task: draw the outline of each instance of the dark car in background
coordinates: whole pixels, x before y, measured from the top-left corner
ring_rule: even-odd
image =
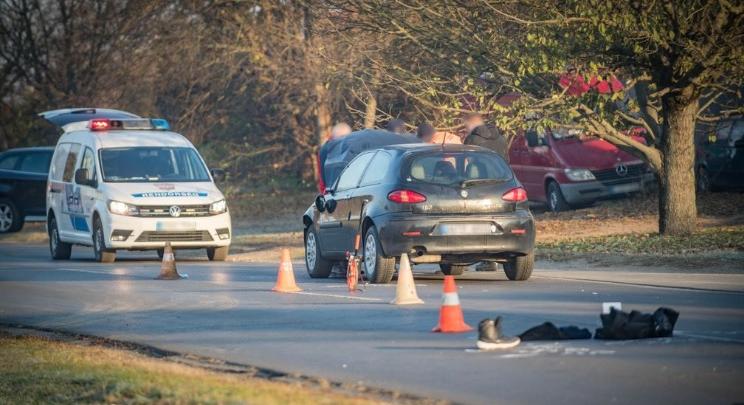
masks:
[[[447,144],[406,144],[389,146],[361,153],[348,164],[325,195],[320,195],[303,216],[306,264],[311,277],[328,277],[334,264],[345,261],[345,253],[353,250],[355,236],[361,225],[363,270],[372,283],[389,283],[393,277],[397,258],[405,252],[414,264],[428,263],[439,264],[443,274],[459,275],[471,264],[482,261],[503,263],[506,275],[512,280],[527,280],[533,270],[535,231],[533,218],[528,206],[526,192],[504,159],[490,150],[475,146]]]
[[[23,226],[26,219],[33,219],[37,217],[41,220],[45,220],[45,200],[47,180],[51,158],[54,151],[54,147],[15,148],[0,153],[0,233],[13,232],[19,231]]]
[[[698,122],[695,133],[696,153],[696,185],[698,190],[704,192],[719,189],[744,189],[744,116],[723,119],[714,123]]]

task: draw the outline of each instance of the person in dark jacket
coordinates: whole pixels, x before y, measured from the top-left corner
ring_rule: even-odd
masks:
[[[431,143],[434,136],[437,130],[428,122],[422,122],[417,128],[416,136],[424,143]]]
[[[406,132],[405,123],[403,120],[399,119],[394,119],[390,121],[389,121],[386,126],[386,130],[390,131],[391,132],[401,134],[405,134]]]
[[[502,134],[495,128],[486,125],[481,115],[477,113],[471,113],[466,116],[464,123],[468,134],[465,138],[463,143],[469,145],[476,145],[490,149],[497,153],[508,161],[508,145],[506,140]]]

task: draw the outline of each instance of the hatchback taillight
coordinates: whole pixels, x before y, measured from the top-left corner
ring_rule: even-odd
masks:
[[[388,194],[388,200],[397,203],[420,203],[426,201],[426,196],[417,192],[409,190],[397,190]]]
[[[517,187],[519,188],[514,188],[508,191],[502,195],[502,200],[510,202],[522,202],[527,200],[527,194],[525,188]]]

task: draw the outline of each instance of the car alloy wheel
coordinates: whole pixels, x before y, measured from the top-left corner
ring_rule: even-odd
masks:
[[[13,217],[13,209],[9,204],[3,203],[0,206],[0,232],[8,232],[12,226],[14,218]]]
[[[317,253],[317,244],[314,233],[310,232],[306,238],[306,247],[305,251],[307,264],[308,268],[314,269],[316,267]]]
[[[364,253],[365,270],[368,272],[367,277],[372,279],[373,272],[374,274],[377,258],[377,249],[375,237],[372,233],[368,233],[365,243]]]

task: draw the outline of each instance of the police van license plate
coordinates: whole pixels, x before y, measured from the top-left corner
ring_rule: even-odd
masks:
[[[196,230],[196,222],[172,221],[174,222],[166,221],[160,221],[162,222],[157,222],[156,227],[156,231],[191,231]]]

